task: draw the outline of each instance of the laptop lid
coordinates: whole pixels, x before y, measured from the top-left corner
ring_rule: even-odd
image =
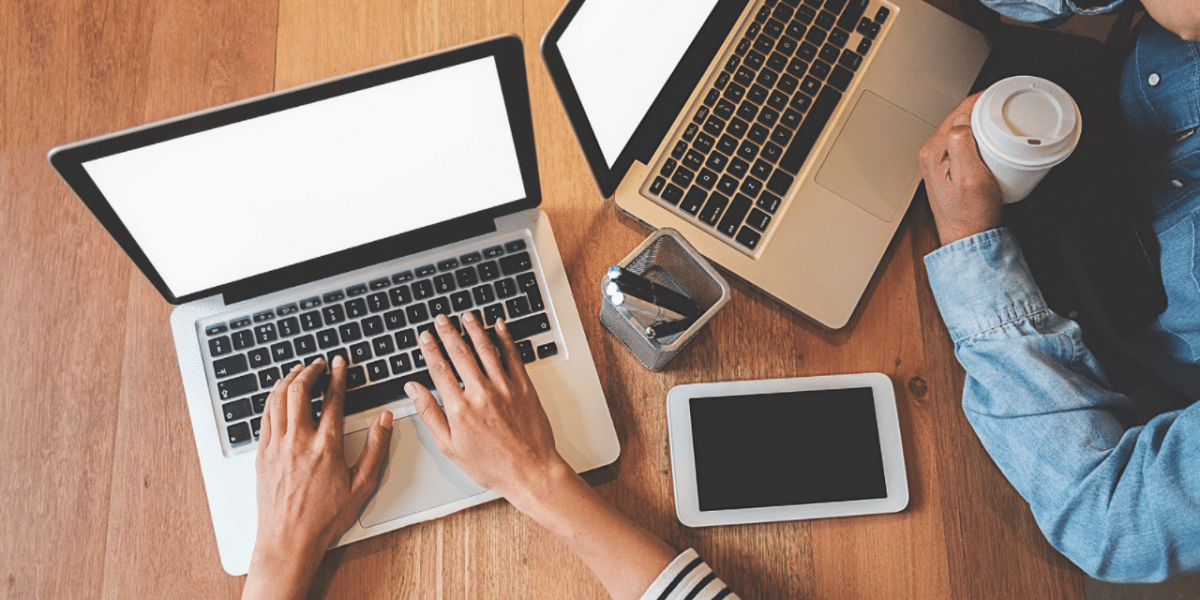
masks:
[[[179,304],[221,293],[228,304],[493,231],[497,217],[538,206],[541,199],[522,45],[516,36],[500,38],[144,126],[51,150],[49,161],[169,303]]]
[[[598,185],[604,197],[611,197],[635,160],[648,162],[750,0],[570,0],[543,38],[542,51],[548,69]]]

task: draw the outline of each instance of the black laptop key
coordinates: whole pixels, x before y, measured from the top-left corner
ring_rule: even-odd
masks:
[[[431,276],[437,272],[436,266],[432,264],[422,266],[415,269],[415,275],[419,278]],[[490,251],[499,250],[502,254],[502,248],[496,247],[487,249]]]
[[[472,294],[476,305],[485,305],[491,303],[494,299],[494,291],[492,286],[485,284],[476,287],[472,289]]]
[[[686,188],[690,186],[692,181],[694,178],[694,172],[685,167],[681,167],[677,168],[673,177],[672,178],[672,182],[682,188]]]
[[[422,369],[426,367],[427,363],[424,357],[423,350],[417,349],[412,351],[411,357],[412,356],[415,367]],[[428,329],[428,331],[432,331],[432,329]],[[419,330],[418,336],[421,332]]]
[[[782,125],[775,128],[771,135],[771,141],[781,146],[786,146],[792,137],[792,130]]]
[[[528,270],[532,268],[531,257],[526,251],[521,253],[512,255],[500,260],[500,266],[502,274],[507,275]]]
[[[857,48],[857,53],[861,55],[865,55],[869,51],[872,46],[872,39],[864,37],[860,42]]]
[[[289,341],[282,341],[270,347],[271,356],[275,362],[282,362],[290,360],[295,356],[292,345]]]
[[[738,109],[737,113],[738,117],[747,121],[753,121],[758,111],[758,107],[752,103],[743,103]]]
[[[785,23],[791,19],[794,13],[794,9],[786,4],[777,4],[773,12],[773,17],[778,20]]]
[[[266,323],[255,326],[254,330],[256,342],[260,344],[271,342],[278,339],[278,333],[274,323]]]
[[[719,218],[729,202],[728,197],[714,192],[711,196],[700,212],[698,218],[702,221],[710,225],[716,225]]]
[[[783,34],[784,28],[783,23],[776,19],[772,19],[763,24],[762,31],[765,36],[769,36],[773,38],[778,38]]]
[[[706,192],[699,188],[694,187],[689,190],[686,196],[678,207],[684,212],[691,215],[695,215],[699,210],[707,198]]]
[[[397,309],[399,310],[389,311],[383,315],[386,329],[391,330],[398,329],[407,325],[407,320],[404,311]]]
[[[322,315],[326,325],[334,325],[345,321],[345,313],[343,307],[340,305],[336,304],[334,305],[327,306],[322,309]]]
[[[336,357],[340,356],[348,365],[350,362],[349,354],[346,347],[341,347],[334,349],[327,353],[326,362],[327,365],[332,365]]]
[[[344,305],[348,318],[353,319],[361,318],[367,314],[367,304],[365,299],[361,298],[358,298],[347,302]]]
[[[760,71],[756,82],[768,88],[773,87],[778,79],[778,73],[768,68]]]
[[[444,273],[433,278],[433,287],[436,293],[441,294],[447,294],[456,290],[457,286],[454,277],[452,273]]]
[[[826,0],[823,6],[825,9],[836,15],[841,13],[847,3],[847,0]]]
[[[730,237],[733,237],[752,206],[752,202],[750,198],[742,194],[737,194],[732,201],[717,226],[718,231]]]
[[[211,336],[227,332],[229,328],[224,324],[219,324],[208,327],[205,331],[207,336]]]
[[[758,123],[756,123],[751,126],[747,138],[757,144],[762,144],[766,142],[770,134],[771,130]]]
[[[450,258],[438,262],[437,265],[439,271],[450,271],[458,268],[460,265],[457,258]]]
[[[372,383],[377,382],[386,378],[390,375],[386,360],[377,360],[366,365],[366,372],[369,379]]]
[[[362,366],[353,366],[346,371],[346,386],[348,389],[360,387],[366,384],[366,376]]]
[[[331,328],[320,331],[316,335],[316,339],[318,346],[322,351],[336,346],[340,343],[336,329]]]
[[[213,362],[213,369],[216,377],[221,378],[229,377],[246,371],[249,369],[245,355],[239,354],[218,360]]]
[[[781,72],[785,70],[789,61],[789,56],[794,50],[794,45],[792,49],[787,51],[787,54],[781,53],[781,51],[777,51],[771,55],[767,62],[767,67],[776,72]],[[783,43],[781,40],[781,47]]]
[[[262,389],[270,389],[281,377],[279,369],[276,367],[270,367],[258,373],[259,384]]]
[[[733,80],[739,84],[745,86],[749,86],[753,82],[755,73],[754,71],[745,66],[742,66],[737,68],[736,72],[734,73]],[[771,44],[768,40],[768,46]],[[758,46],[756,43],[756,49]]]
[[[799,79],[790,75],[785,74],[781,75],[780,79],[776,86],[777,89],[787,94],[792,94],[797,88],[799,84]]]
[[[777,170],[767,183],[767,189],[780,196],[786,195],[793,183],[795,178],[791,175],[783,170]]]
[[[812,101],[812,97],[809,96],[802,93],[799,93],[794,96],[789,104],[790,107],[800,112],[806,111],[811,105]]]
[[[654,179],[649,188],[650,193],[656,195],[660,195],[662,191],[666,184],[664,177],[659,176]]]
[[[361,364],[374,357],[371,350],[372,342],[362,342],[350,346],[349,351],[350,361],[354,364]]]
[[[434,387],[432,380],[427,371],[420,371],[416,373],[410,373],[403,376],[356,389],[347,392],[345,400],[345,414],[349,415],[358,413],[375,408],[406,397],[404,386],[410,381],[415,381],[430,389]]]
[[[810,62],[815,58],[820,47],[806,41],[801,43],[799,48],[797,49],[796,56],[800,61]],[[795,75],[799,77],[801,75]]]
[[[861,65],[862,57],[858,54],[848,49],[844,49],[840,57],[838,63],[842,66],[852,71],[856,70]]]
[[[789,96],[777,90],[772,92],[766,104],[769,109],[776,112],[784,109],[789,101]],[[759,120],[762,121],[762,114],[760,111]]]
[[[799,58],[793,58],[789,63],[787,70],[787,74],[798,78],[804,76],[807,72],[810,64]]]
[[[510,318],[524,317],[532,312],[529,305],[528,300],[525,296],[518,296],[507,301],[505,305]]]
[[[735,239],[738,243],[751,250],[755,250],[761,238],[761,234],[748,227],[742,227]]]
[[[723,154],[716,152],[710,154],[706,163],[707,167],[718,173],[722,171],[728,162],[728,157]]]
[[[814,26],[809,29],[805,37],[806,41],[815,47],[819,47],[825,42],[826,36],[826,31]]]
[[[765,160],[760,158],[754,164],[750,171],[750,174],[762,181],[767,181],[773,169],[770,163]]]
[[[764,231],[770,222],[771,216],[759,208],[753,208],[746,219],[746,224],[760,231]]]
[[[739,179],[745,176],[749,169],[749,163],[740,158],[734,157],[731,161],[727,170],[727,172],[734,177]]]
[[[721,134],[725,125],[725,121],[715,115],[709,117],[704,126],[704,131],[715,136]],[[661,171],[664,176],[671,175],[667,168],[671,167],[672,170],[675,162],[669,158]],[[744,91],[739,85],[738,89],[741,90],[736,94],[737,98],[733,101],[740,101],[742,95]],[[730,97],[730,91],[728,89],[725,96]],[[733,89],[733,84],[729,89]]]
[[[277,324],[278,331],[282,337],[290,337],[300,333],[300,325],[298,319],[295,317],[289,317],[280,320]]]
[[[720,192],[731,196],[736,190],[739,183],[737,179],[728,175],[723,176],[718,184],[717,188]]]
[[[253,374],[246,374],[241,376],[218,382],[218,393],[221,400],[229,400],[258,390],[257,377]]]
[[[369,282],[369,287],[371,291],[375,291],[383,289],[388,287],[392,284],[388,278],[379,278]]]
[[[257,415],[262,415],[265,411],[266,400],[269,398],[269,393],[263,393],[252,396],[250,399],[252,406],[253,413]]]
[[[494,284],[497,296],[499,298],[503,299],[508,298],[516,294],[517,290],[515,282],[511,277],[498,281]]]
[[[829,84],[842,91],[844,91],[848,88],[853,76],[853,72],[840,65],[833,69],[833,71],[827,80]]]
[[[759,23],[765,22],[769,18],[771,14],[771,8],[768,6],[764,6],[760,8],[755,17],[755,21]]]
[[[717,150],[727,155],[732,155],[736,150],[738,144],[738,140],[730,135],[723,135],[717,145]]]
[[[779,197],[768,191],[764,191],[760,195],[756,205],[769,213],[774,214],[781,203],[781,199]]]
[[[832,68],[830,64],[822,60],[815,60],[812,65],[809,71],[810,76],[819,80],[825,80]],[[816,95],[816,90],[804,89],[811,95]]]
[[[474,306],[471,297],[471,292],[464,290],[453,294],[449,297],[452,309],[455,312],[462,312],[468,310]]]
[[[250,330],[233,331],[232,338],[233,351],[240,350],[254,346],[255,342],[254,332]]]
[[[842,29],[838,28],[831,31],[827,42],[839,48],[841,48],[845,46],[849,39],[849,33]]]
[[[659,174],[664,177],[670,177],[673,173],[678,164],[676,160],[672,158],[668,158],[660,169]]]
[[[489,326],[494,325],[497,320],[505,318],[504,308],[502,303],[497,303],[485,307],[483,311],[484,319],[485,324]]]
[[[769,91],[761,85],[754,84],[749,90],[746,96],[746,99],[756,104],[761,104],[766,101]]]
[[[323,301],[327,304],[333,302],[338,302],[344,299],[346,297],[342,291],[335,291],[333,292],[327,293],[322,296]]]
[[[728,129],[728,133],[736,138],[743,137],[747,130],[748,124],[740,118],[735,118],[730,121]]]
[[[394,375],[401,375],[413,369],[412,363],[408,353],[399,353],[389,358],[389,360],[391,371]]]
[[[379,316],[373,316],[361,321],[361,324],[364,336],[375,336],[386,330],[382,318]]]
[[[837,16],[829,11],[822,10],[815,19],[815,25],[823,29],[828,30],[833,28],[837,21]]]
[[[405,349],[416,346],[418,342],[415,330],[410,328],[398,332],[394,334],[397,349]]]
[[[744,160],[749,161],[754,160],[757,156],[760,147],[749,141],[744,141],[738,150],[738,156]]]
[[[735,83],[730,83],[727,87],[724,93],[724,97],[728,99],[735,104],[741,101],[744,96],[746,91],[744,87]],[[720,134],[720,127],[724,125],[720,123],[715,132],[709,127],[714,117],[710,117],[709,121],[705,126],[706,130],[714,136]]]
[[[857,32],[870,39],[875,39],[881,28],[880,24],[863,17],[856,29]]]
[[[346,292],[349,297],[353,297],[360,296],[368,292],[368,287],[364,284],[359,284],[346,289]]]
[[[719,98],[720,94],[718,90],[714,89],[710,89],[706,96],[704,101],[704,105],[712,108],[715,104]],[[739,55],[743,54],[744,53],[739,53]]]
[[[726,120],[732,117],[735,109],[735,105],[727,100],[723,99],[718,102],[716,107],[714,110],[714,116]]]
[[[388,295],[391,305],[397,307],[402,306],[412,301],[412,294],[410,288],[406,285],[400,285],[389,290]]]
[[[414,279],[414,274],[410,271],[406,271],[392,275],[391,279],[393,284],[399,284],[408,282]]]
[[[782,155],[783,151],[781,147],[771,142],[769,142],[764,145],[760,156],[771,163],[776,163]]]
[[[837,26],[845,30],[851,30],[855,29],[869,4],[869,0],[849,0],[840,17],[837,22]]]
[[[840,52],[839,48],[827,43],[827,44],[822,47],[818,55],[818,58],[828,63],[836,63],[840,56]]]
[[[478,266],[480,281],[489,281],[499,277],[500,273],[498,264],[494,261],[487,261]]]
[[[758,37],[753,44],[753,50],[765,56],[773,51],[774,45],[774,39],[764,35]],[[736,74],[734,79],[737,80]]]
[[[713,172],[705,168],[706,169],[701,169],[695,180],[697,185],[707,190],[711,190],[718,180],[718,176]]]
[[[425,304],[414,304],[406,307],[406,313],[409,323],[414,324],[420,323],[426,321],[430,318]]]
[[[470,288],[478,283],[478,276],[475,269],[472,267],[467,267],[455,271],[455,280],[460,288]]]
[[[322,327],[324,324],[319,312],[314,310],[309,312],[303,313],[299,316],[301,328],[305,331],[311,331]]]
[[[762,189],[763,183],[752,177],[748,177],[743,180],[740,191],[752,197],[756,196]]]
[[[384,311],[391,307],[391,304],[388,299],[388,292],[377,292],[367,297],[366,302],[368,309],[371,313],[376,313]]]
[[[752,50],[747,56],[745,60],[745,65],[756,71],[762,67],[766,59],[766,55]]]
[[[412,294],[414,299],[419,300],[423,300],[432,297],[434,293],[433,283],[429,280],[420,280],[412,283]]]
[[[543,313],[510,322],[506,322],[507,327],[514,340],[521,340],[537,334],[550,331],[550,325],[547,315]]]
[[[697,135],[693,145],[702,154],[707,154],[712,148],[716,140],[711,136],[702,133]]]
[[[687,125],[682,136],[684,140],[689,142],[693,140],[699,130],[699,126],[693,123]],[[724,86],[720,82],[722,77],[727,78],[728,74],[722,73],[720,77],[718,77],[718,85]]]
[[[313,353],[317,350],[316,341],[312,335],[302,335],[294,339],[293,342],[296,353],[300,355],[305,355]]]
[[[222,336],[208,340],[208,346],[210,355],[214,357],[225,355],[232,351],[232,349],[229,337],[225,336]]]
[[[250,368],[255,369],[271,364],[272,360],[270,349],[264,348],[255,348],[247,353]]]
[[[251,433],[249,425],[245,421],[228,426],[227,431],[228,441],[231,446],[236,446],[247,443],[251,440]]]
[[[538,288],[536,277],[533,273],[524,273],[516,277],[516,281],[518,290],[523,293],[527,293],[531,290],[537,290]]]
[[[362,338],[362,335],[360,325],[356,322],[351,322],[343,325],[338,328],[338,332],[341,338],[342,343],[348,343],[356,341]]]
[[[520,356],[523,363],[528,364],[537,359],[531,342],[527,340],[514,344]]]
[[[441,296],[430,300],[428,303],[429,314],[436,317],[437,315],[441,314],[450,315],[450,303],[449,298],[445,296]]]
[[[812,76],[806,76],[800,86],[800,91],[811,96],[816,96],[821,88],[820,80]]]
[[[821,91],[780,163],[781,167],[794,174],[798,173],[837,106],[841,98],[841,93],[831,87],[825,87]]]

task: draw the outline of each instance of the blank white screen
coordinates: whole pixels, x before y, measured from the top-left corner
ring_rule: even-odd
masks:
[[[560,37],[558,48],[608,165],[612,166],[717,3],[717,0],[587,0]]]
[[[524,198],[525,191],[494,57],[490,57],[87,162],[83,165],[175,296],[182,296]]]

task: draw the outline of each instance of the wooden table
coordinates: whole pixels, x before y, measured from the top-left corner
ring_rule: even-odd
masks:
[[[234,598],[243,584],[220,569],[168,323],[170,308],[43,160],[55,145],[496,35],[516,32],[525,39],[545,207],[551,217],[622,444],[621,460],[589,476],[602,495],[678,548],[695,547],[744,598],[1076,599],[1082,596],[1081,573],[1046,545],[1023,502],[999,474],[963,418],[959,400],[963,377],[927,287],[921,256],[937,246],[927,206],[919,201],[910,212],[849,327],[826,331],[738,282],[729,305],[664,373],[649,373],[599,324],[596,284],[605,269],[648,235],[599,196],[535,47],[563,0],[5,0],[0,3],[0,321],[4,419],[0,419],[0,598]],[[691,382],[859,372],[886,372],[896,385],[912,498],[909,508],[896,515],[691,530],[676,521],[671,494],[664,400],[671,386]],[[501,500],[329,552],[311,595],[334,598],[604,598],[603,589],[564,547]]]

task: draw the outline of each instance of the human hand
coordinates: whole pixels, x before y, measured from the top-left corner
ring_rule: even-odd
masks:
[[[328,547],[352,525],[363,505],[378,484],[379,472],[389,446],[392,427],[391,413],[384,410],[372,424],[363,452],[354,467],[347,467],[343,449],[343,435],[346,369],[345,360],[335,357],[319,424],[312,419],[310,391],[326,368],[323,358],[303,369],[298,365],[274,386],[266,402],[256,460],[257,478],[258,530],[248,578],[242,598],[302,598],[311,577]]]
[[[436,331],[463,383],[461,388],[431,332],[422,333],[420,343],[429,371],[444,404],[441,409],[429,390],[417,383],[409,383],[406,390],[413,399],[418,414],[432,433],[441,451],[478,484],[500,494],[521,510],[532,498],[543,483],[566,472],[574,473],[555,448],[551,426],[504,321],[497,321],[496,329],[502,350],[494,346],[475,314],[463,314],[462,322],[479,356],[478,363],[470,348],[445,316],[436,317]],[[508,366],[507,372],[501,361],[501,351]]]
[[[945,245],[966,237],[1001,226],[1002,195],[996,179],[982,160],[970,126],[971,110],[981,94],[976,94],[965,99],[944,121],[939,128],[920,150],[918,157],[928,197],[941,243]]]
[[[1152,19],[1164,28],[1176,34],[1186,41],[1196,42],[1200,40],[1200,3],[1193,0],[1142,0],[1142,4]]]

